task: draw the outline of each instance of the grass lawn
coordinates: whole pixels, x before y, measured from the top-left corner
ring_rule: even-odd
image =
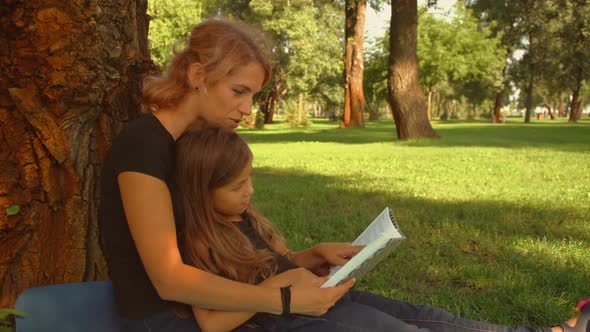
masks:
[[[241,129],[240,133],[250,144],[255,156],[254,168],[255,205],[284,231],[292,248],[299,250],[323,241],[352,241],[386,205],[392,208],[402,229],[408,238],[381,266],[369,275],[357,281],[356,288],[415,303],[438,306],[468,318],[512,325],[548,326],[556,324],[571,316],[574,303],[590,295],[590,121],[586,119],[574,126],[565,122],[545,120],[526,125],[518,118],[507,123],[494,125],[486,122],[433,122],[435,129],[443,138],[434,140],[396,141],[393,120],[368,122],[365,129],[338,129],[336,123],[316,119],[310,128],[292,129],[281,123],[266,126],[264,130]]]

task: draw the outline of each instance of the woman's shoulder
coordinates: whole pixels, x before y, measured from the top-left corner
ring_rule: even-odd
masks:
[[[150,113],[151,114],[143,114],[127,123],[126,127],[121,131],[113,142],[113,147],[120,146],[152,146],[152,148],[157,146],[168,147],[174,144],[174,140],[168,132],[154,115]]]
[[[160,123],[158,119],[152,114],[146,114],[128,122],[126,126],[113,141],[105,158],[103,168],[114,170],[115,174],[125,171],[135,171],[157,176],[162,179],[167,176],[173,164],[174,152],[174,141],[172,137]]]

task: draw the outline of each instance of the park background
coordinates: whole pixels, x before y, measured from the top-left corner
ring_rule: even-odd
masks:
[[[213,14],[237,18],[264,29],[274,42],[274,77],[257,98],[253,115],[243,121],[239,133],[251,144],[254,156],[255,205],[275,222],[295,249],[303,249],[321,241],[351,241],[386,205],[392,208],[407,239],[385,263],[357,283],[358,288],[411,302],[439,306],[468,318],[513,325],[549,326],[570,317],[574,303],[590,293],[590,173],[590,123],[585,103],[590,97],[590,3],[575,0],[541,1],[458,1],[449,6],[443,1],[416,2],[259,0],[243,1],[143,0],[74,2],[10,0],[0,5],[0,39],[6,46],[0,53],[0,206],[5,213],[0,214],[0,308],[13,307],[15,297],[26,288],[41,285],[107,278],[107,270],[98,245],[96,219],[101,161],[114,135],[137,114],[142,76],[163,69],[173,48],[180,47],[190,26]],[[380,34],[364,36],[368,10],[387,13],[391,24]]]

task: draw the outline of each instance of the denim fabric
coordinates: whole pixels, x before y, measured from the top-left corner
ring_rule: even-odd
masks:
[[[177,316],[171,311],[167,311],[150,316],[142,320],[136,320],[122,319],[123,325],[122,332],[202,332],[194,318],[195,317],[185,318],[181,318]],[[237,332],[262,332],[266,330],[261,328],[247,327],[240,327],[232,331]]]
[[[420,332],[438,331],[443,332],[531,332],[536,331],[550,332],[550,329],[539,329],[527,327],[519,327],[515,328],[470,320],[457,317],[446,311],[435,307],[415,305],[366,292],[358,291],[350,291],[341,299],[325,315],[318,317],[302,315],[293,315],[288,317],[266,314],[260,314],[257,323],[261,326],[257,328],[242,326],[232,331],[237,332],[259,332],[264,331],[329,332],[335,331],[350,332],[375,332],[379,331]],[[201,332],[194,318],[179,318],[171,312],[163,312],[142,320],[123,320],[124,331],[131,332]]]
[[[492,331],[497,332],[513,332],[552,331],[548,329],[538,329],[527,327],[519,327],[515,328],[470,320],[456,317],[450,313],[436,307],[414,305],[406,302],[391,299],[370,293],[358,291],[350,291],[327,313],[320,317],[296,315],[290,318],[276,316],[274,322],[264,326],[269,330],[274,331],[329,332],[333,331],[352,332],[374,332],[378,331],[423,332],[434,331],[449,332],[453,331],[464,332]]]

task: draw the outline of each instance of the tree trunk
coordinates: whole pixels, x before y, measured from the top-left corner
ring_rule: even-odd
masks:
[[[428,121],[431,121],[432,117],[431,113],[432,109],[432,98],[433,92],[431,88],[430,88],[428,92],[428,100],[427,115]]]
[[[550,105],[547,103],[543,105],[547,108],[548,114],[549,115],[551,120],[555,120],[555,116]]]
[[[557,109],[558,117],[564,117],[565,115],[565,111],[563,99],[563,95],[560,94]]]
[[[529,31],[528,37],[529,35],[529,53],[531,53],[529,59],[529,70],[528,81],[526,91],[526,97],[525,104],[526,110],[524,123],[530,123],[530,119],[532,111],[533,103],[534,81],[534,69],[532,51],[533,53],[533,33]]]
[[[493,115],[496,120],[497,123],[500,123],[499,119],[501,118],[501,109],[505,91],[503,88],[501,91],[496,94],[495,102],[493,111]]]
[[[364,127],[364,121],[365,99],[363,89],[364,49],[363,50],[365,29],[366,11],[366,0],[346,0],[345,38],[344,75],[344,89],[345,93],[344,112],[341,127],[351,128],[352,127]]]
[[[575,90],[573,91],[572,98],[570,105],[570,109],[569,122],[571,122],[576,123],[580,117],[581,113],[581,101],[579,97],[579,93],[581,88],[581,79],[578,79],[577,81]]]
[[[6,33],[0,34],[0,41],[3,46],[0,52],[0,211],[0,250],[2,257],[0,268],[0,307],[13,307],[16,296],[26,288],[49,284],[103,279],[107,277],[106,265],[99,247],[97,226],[98,188],[101,161],[112,140],[128,119],[138,111],[141,75],[155,68],[149,59],[147,44],[148,19],[146,14],[147,4],[145,0],[116,1],[106,0],[100,2],[63,0],[33,1],[9,0],[0,5],[0,29]],[[6,217],[5,209],[12,205],[20,205],[20,213]]]
[[[418,79],[418,62],[416,50],[417,35],[417,0],[399,0],[392,3],[391,7],[392,11],[390,25],[390,53],[388,73],[388,85],[389,99],[395,122],[398,139],[404,140],[421,137],[439,137],[433,129],[428,119],[427,112],[427,106],[424,94]]]
[[[284,75],[278,73],[274,75],[269,84],[270,88],[265,93],[261,93],[260,100],[260,110],[264,115],[264,124],[269,124],[273,123],[273,119],[276,108],[278,101],[283,97],[286,92],[286,88],[282,88],[284,80]]]

